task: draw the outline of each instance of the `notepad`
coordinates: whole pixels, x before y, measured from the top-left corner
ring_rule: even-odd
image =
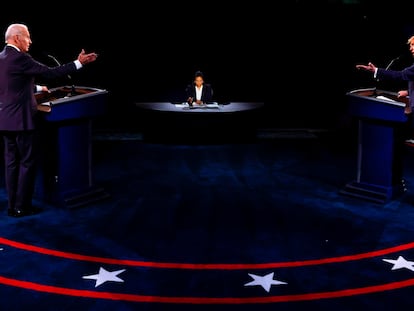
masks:
[[[200,104],[193,104],[191,107],[187,102],[183,102],[185,103],[175,104],[175,107],[180,108],[197,109],[202,109],[215,108],[219,108],[219,104],[216,102],[210,102],[206,104],[198,105]]]
[[[375,97],[378,99],[385,100],[392,102],[398,102],[394,100],[385,96],[379,95]]]

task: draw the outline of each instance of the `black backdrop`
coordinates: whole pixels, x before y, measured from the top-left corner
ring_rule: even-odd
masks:
[[[94,51],[100,54],[98,61],[72,76],[72,81],[48,81],[48,85],[73,84],[104,88],[109,91],[109,112],[103,125],[117,127],[135,123],[134,103],[140,101],[181,100],[186,83],[190,82],[196,69],[206,73],[206,80],[214,85],[216,99],[220,101],[265,101],[265,107],[261,120],[263,127],[328,127],[337,125],[345,110],[344,94],[350,89],[377,85],[369,75],[355,70],[355,64],[372,61],[379,66],[386,66],[391,59],[400,55],[405,56],[396,67],[411,63],[406,41],[414,31],[414,26],[406,3],[377,4],[372,1],[303,1],[292,2],[271,5],[258,2],[222,5],[207,3],[181,5],[171,2],[132,3],[119,1],[106,4],[61,4],[57,7],[43,7],[37,4],[3,12],[0,26],[3,30],[11,22],[24,22],[30,27],[33,43],[30,53],[41,61],[53,65],[45,55],[50,53],[63,63],[74,59],[83,47],[87,52]],[[386,84],[385,88],[397,88],[404,85]]]
[[[110,120],[116,123],[134,122],[131,111],[134,101],[180,100],[185,98],[184,93],[185,86],[192,81],[195,70],[201,70],[205,73],[207,81],[213,84],[217,100],[244,100],[264,101],[264,82],[265,48],[263,44],[264,19],[257,15],[262,9],[259,4],[256,8],[249,6],[243,7],[239,2],[235,8],[214,7],[205,3],[199,4],[189,3],[187,7],[179,6],[175,3],[163,2],[139,3],[117,1],[107,5],[102,3],[97,6],[89,4],[72,4],[67,6],[34,8],[39,14],[22,8],[14,11],[1,21],[2,30],[11,22],[24,22],[30,27],[33,43],[30,53],[36,58],[48,64],[54,65],[45,55],[51,54],[62,63],[74,59],[83,47],[87,52],[94,51],[100,54],[98,62],[89,65],[87,69],[72,76],[73,81],[53,81],[53,84],[70,83],[106,88],[110,93]]]

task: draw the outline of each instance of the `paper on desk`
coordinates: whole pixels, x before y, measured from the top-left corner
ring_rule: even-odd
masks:
[[[175,107],[180,108],[188,107],[189,106],[188,103],[182,103],[180,104],[175,104]]]
[[[211,103],[199,105],[197,104],[193,104],[193,106],[191,106],[191,108],[219,108],[219,106],[217,102],[211,102]],[[186,102],[179,104],[175,104],[175,107],[180,108],[185,108],[190,107],[189,105],[187,102]]]
[[[385,96],[379,95],[375,97],[378,99],[385,100],[393,102],[398,102],[394,100]]]

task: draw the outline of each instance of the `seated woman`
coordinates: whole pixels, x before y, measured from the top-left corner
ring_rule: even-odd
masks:
[[[200,71],[196,71],[193,83],[187,86],[186,90],[187,98],[187,102],[190,106],[197,105],[202,105],[212,101],[213,93],[212,88],[210,84],[204,83],[204,74]]]

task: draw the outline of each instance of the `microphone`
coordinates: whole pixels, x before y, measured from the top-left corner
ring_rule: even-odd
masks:
[[[72,83],[71,90],[71,91],[70,95],[72,96],[76,95],[75,87],[73,83],[73,81],[71,75],[68,74],[67,76]],[[61,66],[61,64],[53,55],[47,54],[47,57],[51,58],[58,66]]]
[[[61,63],[53,56],[49,54],[47,54],[47,57],[51,58],[58,66],[61,66]]]
[[[397,57],[391,60],[389,64],[386,66],[385,70],[389,70],[394,63],[402,57],[400,56]]]

